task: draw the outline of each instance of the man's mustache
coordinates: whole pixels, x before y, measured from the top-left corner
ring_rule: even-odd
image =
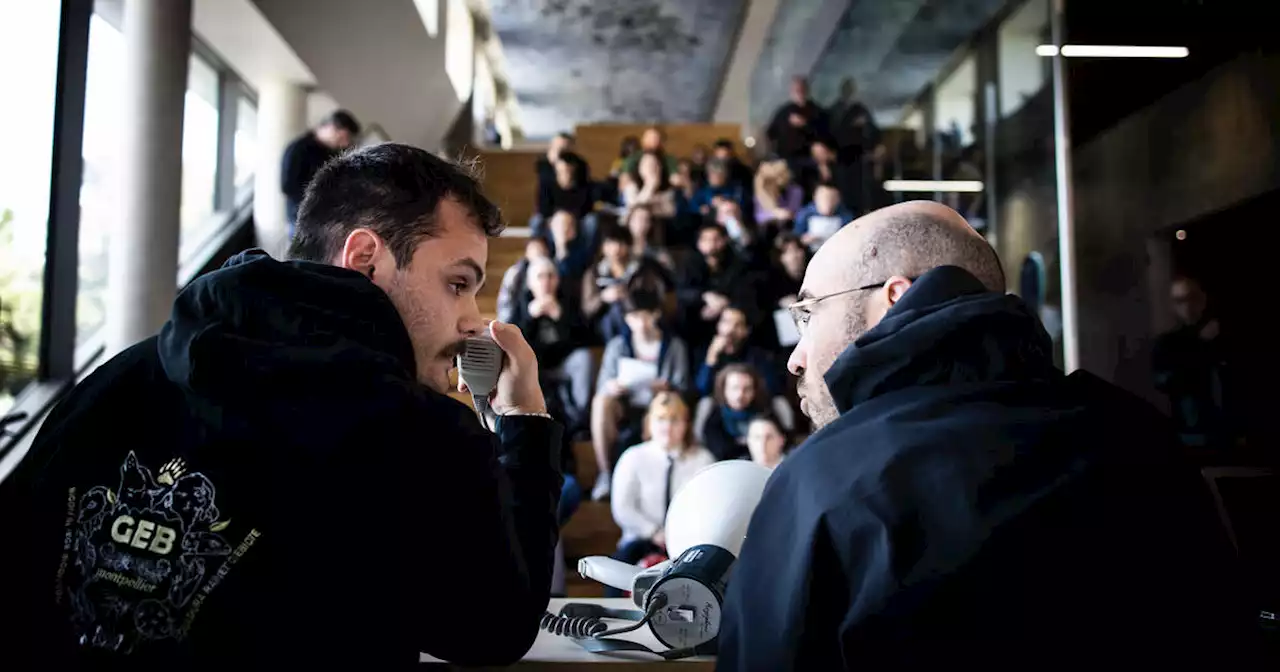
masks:
[[[464,354],[466,350],[466,340],[460,340],[442,350],[442,357],[453,359],[458,357]]]

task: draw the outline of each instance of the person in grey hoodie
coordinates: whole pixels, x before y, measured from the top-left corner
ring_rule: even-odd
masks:
[[[644,406],[653,393],[664,391],[684,392],[690,384],[688,348],[684,341],[661,326],[662,303],[658,293],[643,290],[630,293],[624,304],[625,330],[607,343],[603,356],[591,413],[593,447],[599,470],[599,476],[592,492],[592,499],[599,501],[609,496],[614,448],[622,438],[638,438],[637,433]],[[644,363],[656,365],[656,375],[645,390],[629,386],[619,379],[623,359],[634,359]]]

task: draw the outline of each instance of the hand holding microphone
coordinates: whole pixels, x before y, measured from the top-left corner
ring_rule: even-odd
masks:
[[[518,328],[510,324],[494,321],[489,324],[485,335],[468,340],[468,348],[478,348],[469,358],[466,353],[460,357],[458,390],[472,395],[477,403],[477,410],[481,410],[480,405],[487,399],[487,408],[497,415],[546,414],[546,404],[538,381],[538,365],[534,353]],[[488,344],[478,343],[473,346],[472,341],[487,339],[498,346],[505,358],[498,358],[481,354],[480,349]]]

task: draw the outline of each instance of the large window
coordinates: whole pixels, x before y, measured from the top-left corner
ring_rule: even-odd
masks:
[[[236,126],[234,138],[234,180],[237,192],[251,186],[258,158],[257,141],[257,109],[255,104],[242,94],[237,98]]]
[[[80,201],[79,265],[76,313],[76,346],[91,346],[107,320],[108,241],[120,214],[120,157],[123,151],[121,130],[126,124],[120,93],[123,83],[125,37],[109,15],[94,14],[90,21],[83,146],[84,165]],[[206,59],[192,53],[189,61],[188,84],[184,101],[182,185],[180,220],[180,244],[184,253],[197,249],[226,221],[215,210],[220,131],[220,81],[223,75]],[[256,157],[256,110],[248,95],[234,96],[237,114],[234,137],[224,140],[233,143],[235,190],[250,190]]]
[[[17,393],[36,377],[43,308],[43,283],[51,185],[54,118],[56,96],[61,2],[7,2],[0,4],[0,90],[6,93],[0,105],[0,128],[6,129],[5,160],[0,161],[0,417],[12,409]]]
[[[471,97],[474,77],[474,67],[475,55],[473,18],[465,0],[449,0],[447,7],[447,30],[445,38],[445,68],[459,101],[465,101]]]
[[[81,192],[76,319],[76,344],[83,347],[104,326],[106,318],[106,290],[108,274],[108,242],[119,208],[119,156],[122,150],[120,129],[125,128],[120,93],[125,43],[121,31],[96,13],[90,21],[82,155],[84,160]]]
[[[958,150],[973,143],[975,138],[977,71],[975,56],[969,54],[947,78],[938,85],[935,94],[935,131],[945,139],[944,144]]]
[[[0,90],[7,94],[0,103],[0,127],[6,128],[6,161],[0,161],[0,418],[11,413],[22,419],[0,434],[0,458],[4,456],[102,350],[98,336],[108,322],[109,241],[122,219],[121,178],[131,122],[124,107],[127,35],[121,33],[122,5],[118,0],[93,2],[0,1]],[[187,254],[183,270],[199,269],[207,262],[206,244],[218,240],[237,212],[232,209],[251,193],[256,151],[256,114],[252,90],[194,35],[183,114],[181,209],[171,221]],[[66,130],[80,124],[83,134]],[[72,189],[57,188],[71,180]]]
[[[1038,45],[1051,43],[1049,36],[1049,0],[1029,0],[998,27],[998,53],[1000,118],[1011,116],[1023,108],[1029,100],[1043,89],[1049,81],[1048,69],[1051,61],[1036,54],[1035,50]]]
[[[211,217],[215,210],[215,197],[219,139],[219,76],[217,71],[203,59],[193,54],[190,58],[188,79],[184,110],[182,154],[182,188],[180,241],[184,249],[203,242],[212,232],[218,222]]]

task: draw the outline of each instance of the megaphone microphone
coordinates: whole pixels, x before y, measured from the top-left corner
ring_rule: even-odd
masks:
[[[489,397],[497,383],[503,364],[505,352],[486,334],[465,339],[463,351],[457,357],[457,366],[460,380],[467,386],[472,397],[473,405],[483,425],[489,426],[487,419],[490,414]]]

